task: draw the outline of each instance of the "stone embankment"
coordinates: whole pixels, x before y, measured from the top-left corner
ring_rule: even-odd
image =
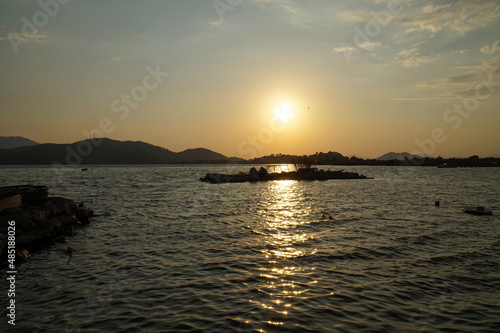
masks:
[[[8,236],[15,232],[15,239],[16,259],[23,260],[28,258],[32,252],[53,244],[57,241],[63,242],[67,240],[67,236],[74,235],[78,226],[89,224],[93,215],[93,210],[84,208],[83,203],[75,204],[72,200],[60,197],[48,197],[48,189],[43,186],[34,186],[26,185],[0,188],[0,255],[1,259],[0,266],[4,266],[7,260]]]
[[[208,173],[203,177],[199,179],[204,182],[215,183],[231,183],[252,182],[278,180],[318,180],[341,179],[369,179],[365,176],[352,172],[346,172],[342,170],[334,171],[326,170],[319,170],[315,168],[301,169],[297,171],[276,173],[269,173],[266,169],[262,167],[258,170],[253,166],[248,173],[242,172],[234,174],[228,174]]]

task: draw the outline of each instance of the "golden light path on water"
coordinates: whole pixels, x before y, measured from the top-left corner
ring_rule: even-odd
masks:
[[[262,233],[264,241],[261,252],[264,254],[269,266],[261,267],[259,277],[263,282],[260,286],[260,291],[270,297],[263,302],[255,301],[266,313],[263,317],[263,322],[270,326],[278,327],[283,325],[292,308],[294,301],[302,297],[310,285],[318,282],[313,280],[304,283],[304,275],[309,275],[311,268],[297,266],[292,260],[304,256],[313,254],[317,251],[303,245],[308,241],[314,236],[304,232],[302,226],[311,222],[311,207],[307,204],[299,182],[295,181],[276,181],[269,184],[266,190],[262,195],[261,206],[259,214],[262,218]],[[297,282],[296,275],[301,275],[301,282]],[[257,331],[266,332],[262,328]]]

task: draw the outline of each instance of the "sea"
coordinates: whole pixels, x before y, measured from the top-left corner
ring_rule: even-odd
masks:
[[[30,184],[49,186],[49,195],[70,198],[96,211],[92,223],[83,227],[65,243],[59,243],[31,255],[28,261],[16,266],[16,326],[8,325],[6,270],[1,272],[1,332],[338,332],[498,332],[500,328],[500,168],[473,168],[439,169],[434,167],[324,166],[319,168],[357,172],[374,179],[311,181],[275,181],[250,183],[210,184],[199,181],[206,173],[248,171],[249,165],[133,165],[124,166],[97,165],[65,170],[38,166],[0,167],[0,186]],[[490,216],[467,215],[460,210],[463,205],[483,206],[495,213]],[[71,257],[65,252],[69,245],[75,250]]]

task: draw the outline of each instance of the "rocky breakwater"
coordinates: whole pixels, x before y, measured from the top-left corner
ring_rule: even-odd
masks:
[[[6,265],[7,261],[8,237],[15,233],[15,243],[16,259],[23,260],[28,258],[32,252],[53,244],[57,241],[67,241],[67,236],[74,235],[78,226],[89,224],[93,215],[93,210],[84,208],[83,202],[77,205],[72,200],[60,197],[48,197],[48,187],[27,185],[0,188],[0,254],[2,259],[0,266]],[[71,246],[68,251],[72,253]]]
[[[319,170],[315,168],[300,169],[296,171],[276,173],[269,173],[266,169],[262,167],[258,170],[253,166],[248,173],[242,172],[231,174],[208,173],[203,177],[199,179],[204,182],[215,183],[230,183],[253,182],[261,181],[284,180],[293,180],[304,181],[338,179],[369,179],[365,176],[352,172],[346,172],[342,170],[333,171],[327,170]]]

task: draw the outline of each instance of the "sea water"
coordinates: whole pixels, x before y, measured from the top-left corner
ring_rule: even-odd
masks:
[[[206,184],[197,179],[213,169],[248,170],[249,166],[85,166],[91,170],[83,172],[77,167],[64,172],[47,167],[0,167],[0,186],[26,184],[49,185],[50,196],[64,196],[95,210],[93,222],[67,241],[33,254],[29,260],[16,268],[16,327],[6,324],[7,286],[3,270],[1,297],[2,318],[0,325],[14,332],[395,332],[497,332],[500,319],[500,168],[475,168],[443,169],[423,167],[323,167],[358,172],[374,178],[366,180],[282,181],[229,184]],[[461,213],[461,205],[480,205],[494,211],[493,216],[475,216]],[[71,258],[65,251],[69,245],[76,251]]]

